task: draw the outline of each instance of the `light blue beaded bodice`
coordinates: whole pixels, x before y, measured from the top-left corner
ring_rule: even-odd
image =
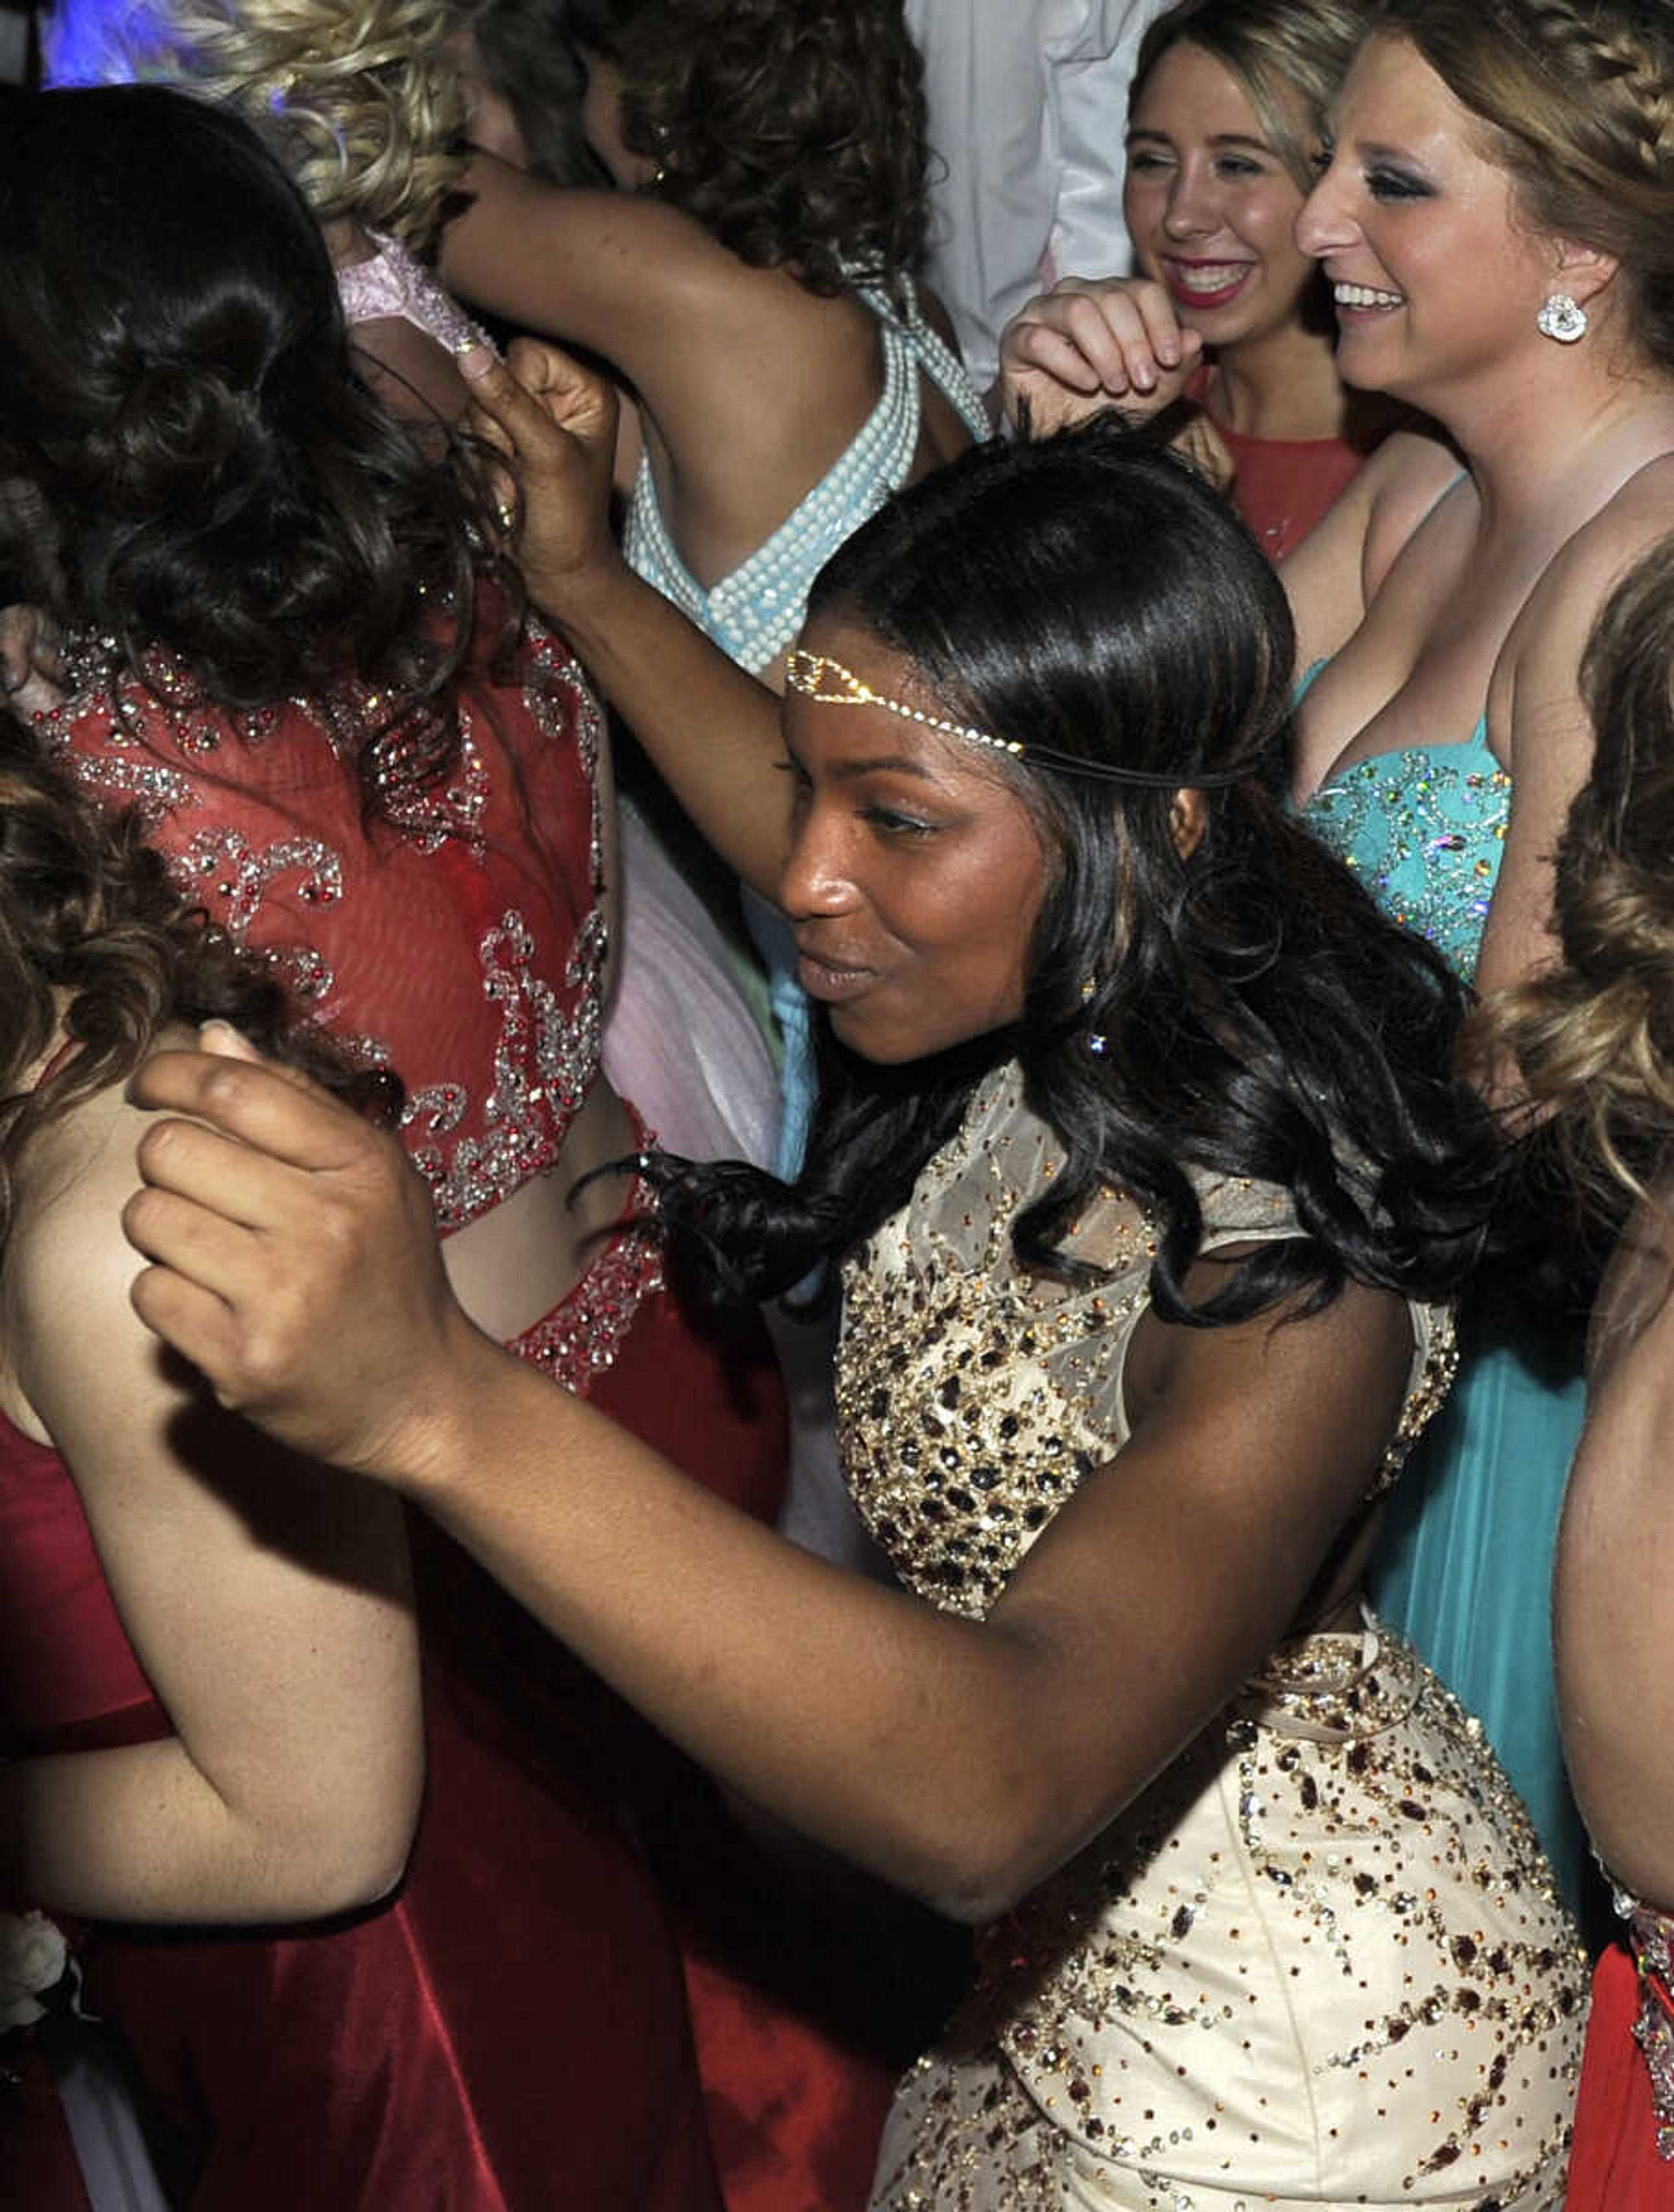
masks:
[[[1337,772],[1306,802],[1302,811],[1306,823],[1363,881],[1386,915],[1428,939],[1466,982],[1474,980],[1484,926],[1501,861],[1510,811],[1512,779],[1489,750],[1485,720],[1464,744],[1410,746],[1364,758]]]
[[[624,540],[628,563],[744,668],[756,673],[769,666],[793,641],[801,626],[808,591],[824,562],[889,495],[906,483],[916,453],[921,425],[920,369],[940,389],[979,441],[989,434],[980,400],[958,358],[925,320],[910,293],[907,313],[898,315],[885,293],[858,284],[854,293],[879,319],[885,382],[878,403],[850,446],[772,534],[734,571],[707,589],[697,582],[673,544],[660,511],[648,459],[641,459]]]

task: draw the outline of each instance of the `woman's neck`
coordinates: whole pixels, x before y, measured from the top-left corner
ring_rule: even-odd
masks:
[[[1338,377],[1331,337],[1293,325],[1218,350],[1210,370],[1207,403],[1216,421],[1237,434],[1254,438],[1293,441],[1325,441],[1342,435],[1348,428],[1353,398]]]
[[[1478,374],[1427,394],[1414,391],[1409,399],[1439,422],[1470,463],[1488,526],[1513,528],[1580,501],[1588,513],[1596,511],[1640,466],[1674,447],[1674,378],[1639,355],[1610,348],[1607,333],[1598,331],[1573,349],[1538,337],[1512,359],[1493,362]]]

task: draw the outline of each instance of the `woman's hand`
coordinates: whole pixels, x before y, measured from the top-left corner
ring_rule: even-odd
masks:
[[[485,347],[459,356],[459,365],[473,398],[468,426],[474,435],[504,457],[508,467],[497,488],[512,537],[512,547],[534,601],[562,627],[600,578],[615,580],[622,566],[609,515],[619,402],[613,385],[545,342],[520,337],[503,362]]]
[[[1029,303],[1006,325],[1000,347],[1003,419],[1014,427],[1026,410],[1030,432],[1035,435],[1074,423],[1118,401],[1129,416],[1154,414],[1181,397],[1203,352],[1202,335],[1181,325],[1165,288],[1147,278],[1067,279]]]
[[[150,1263],[134,1281],[131,1296],[140,1319],[202,1370],[221,1401],[312,1456],[413,1487],[451,1411],[450,1379],[478,1352],[498,1356],[458,1308],[444,1275],[427,1192],[397,1142],[295,1073],[268,1064],[221,1024],[205,1032],[213,1052],[158,1054],[137,1071],[129,1091],[137,1104],[195,1117],[160,1121],[144,1134],[137,1154],[144,1187],[124,1207],[124,1233]]]

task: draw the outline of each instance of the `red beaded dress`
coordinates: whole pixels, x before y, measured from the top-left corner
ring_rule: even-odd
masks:
[[[636,1723],[446,1538],[417,1516],[411,1523],[424,1660],[428,1785],[410,1869],[389,1901],[320,1929],[261,1931],[99,1929],[86,1954],[88,2000],[121,2029],[160,2124],[160,2169],[196,2212],[719,2212],[677,1947],[624,1806],[656,1767]],[[483,646],[458,689],[462,746],[445,788],[400,803],[394,823],[370,823],[349,753],[380,702],[346,687],[332,717],[299,702],[238,718],[204,700],[184,670],[159,656],[146,688],[91,677],[51,720],[47,734],[86,787],[113,803],[140,802],[183,884],[234,936],[265,951],[309,1010],[361,1059],[396,1067],[408,1091],[402,1132],[447,1232],[482,1215],[549,1167],[597,1074],[606,963],[598,711],[564,647],[535,625],[504,667]],[[782,1404],[766,1355],[710,1341],[689,1326],[664,1283],[654,1246],[625,1228],[517,1349],[615,1414],[704,1483],[759,1515],[773,1510],[783,1462]],[[154,1738],[169,1727],[113,1612],[67,1469],[58,1455],[0,1427],[0,1756]],[[481,635],[504,627],[485,605]]]

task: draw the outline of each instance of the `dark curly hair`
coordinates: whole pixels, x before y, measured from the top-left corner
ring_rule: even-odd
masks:
[[[579,116],[587,72],[570,40],[569,0],[468,0],[461,20],[472,42],[480,79],[506,101],[521,138],[529,173],[563,187],[609,187],[609,175],[587,144]]]
[[[623,74],[622,126],[626,145],[655,163],[658,196],[685,210],[750,265],[786,267],[814,293],[833,295],[858,278],[895,290],[922,258],[927,224],[925,112],[922,60],[905,27],[900,0],[569,0],[569,35],[579,48],[611,60]]]
[[[291,1000],[268,966],[216,928],[173,885],[161,857],[144,843],[144,823],[137,809],[113,816],[93,804],[46,759],[40,738],[8,709],[0,707],[0,1258],[14,1218],[20,1162],[33,1134],[82,1099],[126,1078],[167,1024],[228,1019],[265,1053],[289,1062],[387,1124],[400,1108],[400,1085],[388,1073],[351,1070],[324,1031],[301,1024]],[[82,1048],[32,1088],[24,1080],[62,1030]]]
[[[429,456],[356,378],[330,260],[317,224],[289,179],[245,124],[226,111],[161,87],[121,87],[33,94],[0,89],[0,222],[7,243],[7,281],[0,289],[0,472],[35,487],[42,518],[27,540],[0,550],[67,629],[113,637],[129,672],[142,672],[155,646],[182,660],[210,697],[240,710],[306,695],[326,713],[345,678],[389,696],[388,715],[366,735],[361,766],[369,796],[434,781],[455,758],[459,733],[445,685],[468,649],[478,571],[498,563],[468,455]]]
[[[1488,1232],[1501,1150],[1490,1116],[1451,1067],[1464,994],[1432,948],[1385,919],[1357,881],[1291,816],[1284,794],[1294,638],[1282,587],[1232,511],[1152,434],[1105,418],[1039,442],[978,447],[892,500],[835,556],[816,583],[809,611],[856,622],[906,659],[947,714],[1026,749],[995,764],[1029,807],[1056,860],[1035,933],[1025,1011],[1017,1024],[940,1058],[896,1068],[869,1067],[822,1032],[822,1102],[804,1175],[792,1189],[745,1168],[660,1170],[679,1257],[726,1297],[784,1290],[820,1261],[850,1249],[904,1204],[924,1163],[954,1134],[977,1080],[1007,1056],[1020,1060],[1031,1102],[1066,1146],[1066,1167],[1014,1226],[1015,1249],[1028,1266],[1077,1273],[1058,1249],[1078,1211],[1102,1182],[1124,1185],[1165,1224],[1151,1285],[1158,1311],[1172,1321],[1220,1323],[1288,1301],[1312,1311],[1352,1279],[1415,1297],[1449,1296],[1479,1255]],[[1278,1183],[1294,1194],[1301,1233],[1262,1249],[1201,1306],[1185,1291],[1203,1227],[1188,1166]],[[1198,779],[1207,820],[1199,843],[1183,859],[1170,827],[1175,790]],[[1148,787],[1030,765],[1030,746],[1154,776]]]

